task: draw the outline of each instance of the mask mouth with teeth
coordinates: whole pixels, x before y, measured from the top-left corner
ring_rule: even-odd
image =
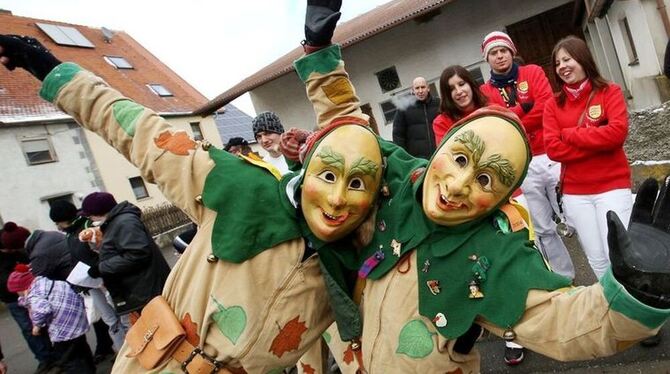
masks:
[[[508,200],[512,194],[520,185],[526,172],[531,156],[524,130],[520,124],[520,120],[511,112],[502,108],[489,107],[478,110],[461,120],[447,135],[431,159],[423,176],[422,194],[421,198],[424,212],[431,221],[441,226],[454,226],[478,220],[489,215]]]

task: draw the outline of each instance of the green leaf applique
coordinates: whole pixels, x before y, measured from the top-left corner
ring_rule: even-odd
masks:
[[[226,308],[212,296],[212,300],[217,304],[218,311],[212,315],[212,319],[216,322],[217,326],[224,336],[228,338],[233,344],[235,344],[247,325],[247,318],[246,313],[242,307],[238,306],[234,306]]]
[[[413,320],[404,325],[400,333],[398,340],[398,347],[395,353],[404,354],[415,359],[427,357],[433,350],[434,344],[432,336],[436,334],[430,332],[424,322],[420,320]]]
[[[326,331],[323,332],[322,336],[324,340],[327,344],[330,344],[332,338],[330,334]]]

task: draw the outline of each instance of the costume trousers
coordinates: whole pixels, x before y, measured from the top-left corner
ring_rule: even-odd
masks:
[[[12,303],[5,303],[10,313],[20,328],[21,332],[36,360],[41,363],[47,363],[53,361],[56,357],[53,353],[52,346],[47,334],[46,331],[37,336],[32,336],[32,324],[27,309],[19,305],[17,301]]]
[[[549,263],[553,271],[574,280],[575,272],[572,261],[565,245],[556,230],[556,224],[553,218],[558,211],[555,188],[560,178],[560,163],[551,160],[545,154],[533,156],[527,174],[521,187],[526,198],[537,238],[537,245]]]
[[[603,193],[590,195],[578,195],[564,194],[563,199],[563,205],[567,220],[574,225],[580,243],[596,276],[600,279],[607,270],[610,264],[607,240],[607,228],[606,213],[611,210],[617,214],[623,224],[627,227],[630,217],[633,203],[631,189],[617,189]]]
[[[93,305],[99,312],[102,320],[109,328],[109,335],[113,342],[114,349],[117,351],[122,347],[127,329],[121,322],[115,311],[114,307],[109,303],[105,295],[105,291],[98,289],[90,289],[89,293],[93,301]]]
[[[95,366],[90,348],[86,341],[86,336],[84,334],[71,340],[54,343],[54,350],[59,358],[57,365],[61,368],[63,373],[72,374],[95,374],[96,371]]]

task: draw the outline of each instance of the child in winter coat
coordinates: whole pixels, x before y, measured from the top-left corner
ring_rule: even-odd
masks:
[[[65,373],[95,373],[95,366],[90,348],[87,343],[85,334],[89,326],[86,317],[84,303],[81,297],[73,291],[67,282],[52,280],[42,276],[34,277],[26,264],[18,264],[7,280],[7,287],[10,292],[17,292],[20,296],[18,303],[29,309],[30,318],[33,324],[32,335],[38,335],[42,333],[42,329],[47,328],[56,356],[60,358],[58,364]]]

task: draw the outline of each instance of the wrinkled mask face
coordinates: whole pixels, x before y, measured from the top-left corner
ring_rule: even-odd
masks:
[[[302,212],[311,231],[320,239],[327,242],[338,240],[355,230],[367,217],[373,205],[380,185],[382,169],[382,157],[376,137],[369,131],[357,125],[348,125],[337,128],[325,136],[314,151],[305,171],[301,194],[301,206]]]
[[[422,203],[424,212],[429,219],[438,225],[453,226],[472,221],[489,213],[518,186],[520,178],[528,161],[528,155],[523,135],[511,124],[502,118],[492,116],[478,118],[464,125],[447,140],[443,144],[438,150],[428,166],[423,185],[423,198]]]

